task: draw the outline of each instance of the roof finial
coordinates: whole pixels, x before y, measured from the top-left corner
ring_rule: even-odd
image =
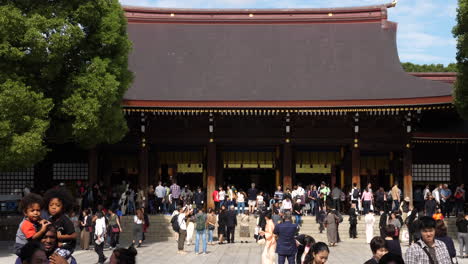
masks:
[[[391,7],[395,7],[397,5],[398,1],[399,0],[393,0],[391,4]]]

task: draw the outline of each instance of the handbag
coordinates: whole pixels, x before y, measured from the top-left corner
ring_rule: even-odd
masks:
[[[119,227],[112,227],[111,231],[113,232],[111,233],[119,233],[120,231]]]

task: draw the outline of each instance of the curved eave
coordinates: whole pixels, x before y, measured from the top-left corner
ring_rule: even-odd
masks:
[[[419,106],[452,104],[452,96],[442,96],[438,97],[413,98],[393,99],[365,100],[327,100],[315,101],[311,100],[307,101],[160,101],[138,100],[123,100],[123,107],[134,108],[144,107],[145,108],[343,108],[388,107],[396,107]]]
[[[156,23],[160,22],[169,23],[185,22],[192,23],[215,23],[219,22],[236,23],[250,23],[307,22],[331,23],[334,22],[365,22],[386,21],[387,17],[387,9],[394,6],[395,2],[389,4],[359,7],[337,8],[292,9],[192,9],[170,8],[153,8],[129,6],[124,6],[125,15],[130,23]]]

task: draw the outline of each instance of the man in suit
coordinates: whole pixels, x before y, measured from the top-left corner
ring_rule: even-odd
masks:
[[[229,208],[229,210],[226,214],[226,222],[227,232],[226,236],[227,240],[227,243],[234,243],[234,238],[235,228],[237,225],[237,218],[235,210],[233,205],[232,204]]]
[[[284,264],[287,258],[289,264],[295,264],[295,256],[297,252],[297,248],[295,238],[298,228],[297,224],[292,223],[292,217],[290,212],[286,212],[284,216],[284,222],[275,226],[274,233],[278,236],[277,243],[276,253],[278,254],[278,264]]]

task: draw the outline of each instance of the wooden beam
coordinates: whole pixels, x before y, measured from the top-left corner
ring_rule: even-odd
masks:
[[[207,147],[207,191],[206,196],[207,194],[207,207],[209,208],[213,208],[214,210],[214,202],[212,196],[212,194],[216,188],[216,170],[217,164],[216,160],[217,155],[216,150],[216,144],[214,143],[209,143]]]

